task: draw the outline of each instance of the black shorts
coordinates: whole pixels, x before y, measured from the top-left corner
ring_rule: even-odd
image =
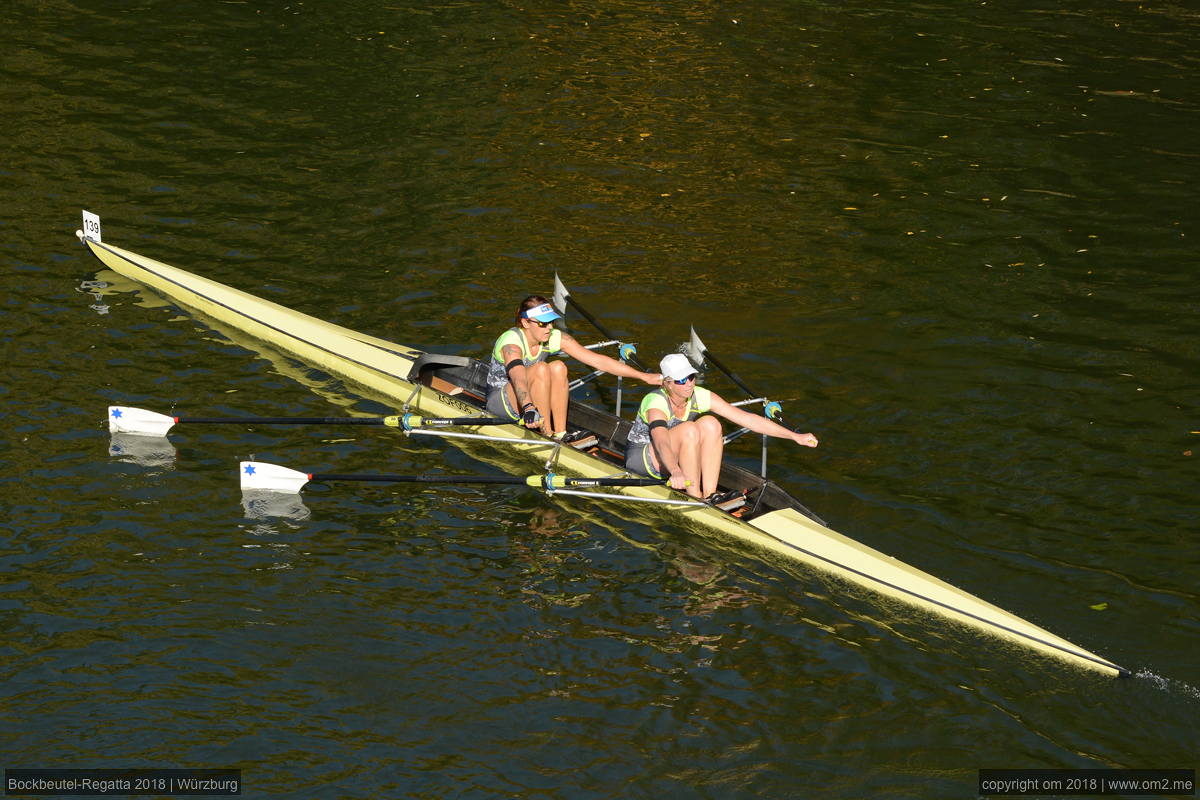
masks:
[[[654,467],[651,458],[650,450],[652,443],[632,444],[627,446],[625,463],[626,469],[633,473],[660,479],[664,477]]]
[[[486,407],[489,413],[497,417],[503,417],[516,422],[521,416],[509,406],[508,384],[498,388],[490,387],[486,400]]]

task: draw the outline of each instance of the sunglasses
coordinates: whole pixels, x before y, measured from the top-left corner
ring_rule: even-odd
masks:
[[[682,379],[672,379],[676,385],[684,385],[696,379],[694,374]]]
[[[545,322],[533,319],[528,320],[534,323],[538,326],[543,329],[550,327],[552,324],[552,322]]]

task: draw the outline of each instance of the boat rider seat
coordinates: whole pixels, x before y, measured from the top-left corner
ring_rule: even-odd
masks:
[[[428,386],[449,395],[466,394],[481,403],[485,399],[487,391],[487,366],[478,360],[470,357],[426,352],[414,361],[407,379],[412,383]]]

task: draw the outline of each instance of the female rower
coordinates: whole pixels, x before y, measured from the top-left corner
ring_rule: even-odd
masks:
[[[504,332],[496,341],[492,349],[488,378],[487,410],[494,415],[506,417],[531,428],[537,426],[544,434],[560,438],[566,433],[568,396],[567,364],[559,360],[548,361],[548,356],[561,353],[574,358],[588,366],[614,375],[637,379],[653,386],[659,385],[661,375],[642,372],[620,361],[585,348],[569,335],[551,326],[552,322],[561,317],[545,297],[533,294],[522,301],[517,310],[515,327]]]
[[[713,392],[695,384],[696,370],[684,354],[674,353],[661,359],[662,385],[659,391],[649,393],[644,399],[628,437],[626,468],[635,473],[658,478],[668,476],[670,486],[698,498],[712,498],[717,490],[724,445],[722,426],[713,413],[758,433],[791,440],[807,447],[816,447],[818,442],[814,434],[794,432],[764,416],[755,415],[732,405]]]

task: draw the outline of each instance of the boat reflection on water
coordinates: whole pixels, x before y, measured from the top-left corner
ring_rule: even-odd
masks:
[[[300,495],[259,490],[247,490],[242,492],[242,504],[246,518],[257,520],[280,519],[292,521],[302,521],[311,517],[311,511],[303,502]]]
[[[109,456],[114,458],[149,468],[174,468],[177,453],[175,448],[166,437],[147,436],[124,433],[115,433],[110,436]]]

